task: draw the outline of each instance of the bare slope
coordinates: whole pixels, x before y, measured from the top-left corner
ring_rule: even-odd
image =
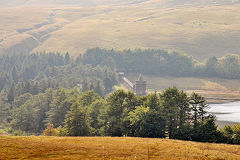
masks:
[[[181,141],[162,139],[133,138],[124,137],[124,138],[96,137],[67,137],[62,138],[54,137],[14,137],[2,136],[0,139],[0,148],[1,150],[0,159],[79,159],[83,160],[88,159],[94,159],[98,160],[103,159],[108,160],[112,159],[116,160],[121,159],[133,159],[142,160],[147,159],[158,160],[191,160],[195,159],[202,160],[224,160],[222,159],[235,160],[240,159],[240,146],[221,144],[215,144],[201,143]]]
[[[230,53],[239,54],[240,46],[238,43],[240,40],[240,13],[239,6],[210,6],[202,8],[192,7],[169,8],[165,9],[154,8],[154,6],[148,8],[143,5],[138,6],[103,8],[99,7],[92,11],[92,9],[72,9],[62,10],[58,12],[58,16],[70,22],[67,25],[53,34],[46,42],[41,44],[35,51],[47,50],[48,51],[59,51],[64,52],[69,51],[70,53],[77,54],[88,48],[100,46],[100,47],[121,49],[130,48],[160,48],[174,50],[178,50],[194,56],[196,58],[203,59],[214,55],[217,56],[221,56]]]
[[[151,3],[155,5],[161,5],[161,7],[171,7],[181,5],[201,5],[220,4],[218,5],[234,4],[239,3],[239,0],[190,0],[180,0],[182,1],[176,0],[67,0],[69,1],[63,0],[14,0],[10,1],[6,0],[1,0],[0,3],[2,7],[5,6],[11,6],[30,5],[46,5],[50,6],[63,5],[71,5],[86,6],[90,6],[109,5],[126,5],[137,4],[147,2]]]
[[[83,6],[87,7],[91,6],[108,5],[117,5],[128,4],[132,4],[141,3],[149,0],[66,0],[68,1],[64,0],[12,0],[14,1],[1,0],[0,3],[2,7],[5,6],[13,6],[34,5],[51,6],[63,6],[61,5],[67,6],[72,5],[79,6]]]
[[[221,56],[230,53],[239,54],[240,47],[239,43],[240,39],[240,6],[237,1],[224,0],[218,1],[212,0],[208,1],[198,0],[197,1],[189,0],[178,1],[174,0],[114,0],[110,2],[109,0],[69,1],[65,1],[61,0],[57,1],[51,0],[42,1],[36,0],[24,0],[7,2],[3,0],[0,3],[4,4],[9,4],[17,2],[16,5],[21,5],[21,7],[0,8],[0,53],[26,52],[55,51],[64,53],[68,51],[73,55],[83,53],[87,48],[98,47],[122,49],[131,48],[158,48],[182,51],[199,59],[204,59],[214,55]]]

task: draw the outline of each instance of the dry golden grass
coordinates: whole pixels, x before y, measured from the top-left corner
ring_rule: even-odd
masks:
[[[34,25],[42,23],[46,21],[47,20],[47,16],[49,15],[51,10],[47,9],[48,8],[36,7],[17,7],[13,8],[1,8],[0,11],[0,53],[16,45],[20,44],[25,40],[33,36],[27,33],[18,33],[17,30],[20,29],[32,28]],[[23,44],[22,48],[27,48],[32,45],[34,44],[28,41],[28,44]],[[16,47],[14,52],[21,52],[21,48],[17,47]]]
[[[57,137],[20,137],[0,136],[0,159],[4,160],[7,159],[82,159],[80,160],[94,159],[98,160],[103,159],[107,160],[114,159],[132,159],[147,160],[151,159],[168,160],[190,160],[194,159],[203,160],[235,160],[240,159],[240,146],[221,144],[200,143],[163,139],[134,138],[124,137],[120,138],[100,137],[65,137],[61,138]]]
[[[156,0],[147,2],[142,4],[119,6],[100,6],[87,8],[79,7],[68,7],[64,6],[47,8],[45,7],[34,7],[0,8],[0,51],[19,43],[28,37],[32,37],[31,33],[47,32],[45,41],[39,43],[33,51],[57,51],[64,53],[68,51],[73,55],[77,55],[84,52],[88,48],[97,47],[121,49],[132,48],[156,48],[177,50],[185,52],[199,59],[203,59],[213,55],[220,56],[229,53],[239,54],[240,48],[238,44],[240,39],[239,35],[240,31],[240,5],[222,6],[215,5],[202,7],[186,6],[167,8],[161,7],[160,3]],[[55,13],[53,26],[45,26],[36,30],[35,29],[24,33],[17,33],[16,30],[20,28],[28,28],[40,23],[45,22],[51,13]],[[61,26],[56,30],[48,32],[54,26]],[[4,37],[2,42],[1,37]]]
[[[157,48],[170,49],[182,51],[194,56],[194,57],[203,59],[212,55],[217,55],[221,56],[230,52],[237,54],[239,49],[235,49],[239,46],[235,42],[238,37],[240,23],[239,22],[240,16],[239,6],[224,7],[212,6],[202,8],[194,7],[173,8],[161,9],[151,6],[147,7],[139,5],[141,6],[119,7],[96,7],[89,12],[87,9],[77,8],[62,9],[59,13],[59,17],[69,20],[71,22],[60,30],[53,33],[49,39],[39,47],[34,50],[47,50],[52,51],[56,50],[64,52],[68,51],[74,54],[78,54],[88,48],[97,47],[122,49],[129,48]]]

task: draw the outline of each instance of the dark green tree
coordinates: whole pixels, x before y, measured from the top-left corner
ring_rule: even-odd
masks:
[[[77,100],[77,98],[79,95],[78,91],[74,90],[73,90],[69,92],[66,90],[62,88],[60,88],[55,91],[52,96],[52,100],[50,104],[50,109],[47,113],[47,123],[52,124],[57,127],[62,126],[63,126],[66,113],[70,110],[70,106]]]
[[[29,102],[23,105],[18,108],[15,108],[12,112],[12,116],[11,114],[12,119],[10,123],[11,127],[15,130],[18,130],[23,131],[29,133],[38,133],[39,123],[38,119],[39,121],[38,109],[33,107],[31,103],[31,101],[29,101]]]
[[[168,134],[170,139],[178,137],[181,133],[184,125],[188,124],[187,122],[190,112],[188,100],[187,95],[182,91],[180,91],[175,87],[171,88],[169,88],[163,91],[163,92],[160,96],[161,101],[161,105],[163,108],[164,117],[165,117]]]
[[[68,52],[65,54],[64,61],[64,63],[67,64],[71,63],[70,62],[70,56]]]
[[[101,81],[97,81],[96,86],[94,88],[94,92],[98,94],[99,96],[104,97],[104,89],[101,83],[99,82]]]
[[[80,104],[76,102],[71,106],[71,110],[67,112],[65,123],[65,127],[67,131],[67,135],[70,136],[88,136],[89,134],[90,129],[89,127],[87,113],[86,109]]]
[[[92,104],[91,103],[88,107],[89,125],[90,127],[90,134],[93,136],[100,136],[101,134],[100,128],[102,127],[101,124],[101,118],[99,118],[101,110],[100,112],[100,110],[104,108],[105,102],[105,100],[103,99],[99,99],[95,100]]]
[[[128,117],[130,121],[130,125],[131,131],[132,136],[141,137],[153,137],[151,138],[157,137],[161,137],[161,138],[165,137],[165,121],[162,117],[159,112],[154,109],[150,109],[150,107],[138,106],[135,110],[130,112]]]
[[[105,135],[112,136],[121,136],[123,135],[123,131],[121,125],[122,123],[121,118],[122,120],[122,115],[124,108],[124,103],[126,96],[127,98],[127,93],[126,93],[122,90],[117,90],[117,91],[109,95],[106,100],[106,104],[105,108],[102,112],[103,116],[102,117],[104,122],[103,127],[103,128]]]
[[[198,131],[200,131],[192,137],[195,137],[192,139],[197,141],[204,142],[212,142],[210,143],[216,142],[214,143],[218,142],[222,142],[223,141],[223,137],[222,133],[218,130],[217,131],[217,127],[215,123],[215,119],[214,118],[210,118],[208,119],[200,126]]]
[[[14,81],[11,85],[11,86],[8,92],[7,99],[8,97],[8,101],[11,105],[13,103],[15,96],[15,84]]]
[[[13,79],[15,83],[18,83],[18,76],[17,71],[15,66],[14,66],[11,72],[12,79]]]
[[[208,118],[206,109],[207,107],[205,99],[201,95],[194,93],[190,96],[190,101],[191,109],[193,113],[192,115],[192,119],[194,126],[194,128],[198,126],[196,125],[199,125],[199,123],[203,123],[206,118]]]

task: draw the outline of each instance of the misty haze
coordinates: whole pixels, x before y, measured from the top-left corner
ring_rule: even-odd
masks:
[[[240,159],[240,6],[240,0],[10,0],[0,0],[0,160],[11,159],[94,159],[98,160],[123,159],[154,159],[165,160],[172,159],[231,160]]]

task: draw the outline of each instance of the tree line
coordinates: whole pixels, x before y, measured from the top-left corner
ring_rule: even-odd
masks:
[[[122,51],[106,50],[96,48],[88,50],[84,55],[73,58],[67,52],[64,56],[57,53],[20,54],[4,55],[0,55],[0,131],[4,128],[9,134],[18,135],[30,134],[41,135],[39,134],[66,136],[122,136],[153,137],[199,141],[204,142],[218,142],[239,144],[240,128],[238,125],[231,127],[227,126],[222,130],[218,130],[213,116],[206,111],[207,106],[204,98],[198,94],[194,94],[187,96],[185,92],[180,91],[176,88],[170,88],[165,90],[160,94],[157,93],[146,96],[138,97],[131,92],[118,91],[111,93],[114,85],[118,83],[117,78],[116,70],[121,70],[129,72],[137,72],[153,74],[163,74],[175,76],[189,75],[195,73],[212,73],[213,76],[218,76],[220,71],[227,75],[229,69],[232,71],[230,78],[237,78],[238,74],[233,69],[238,63],[236,56],[228,56],[221,58],[211,58],[204,65],[198,63],[191,58],[175,52],[171,53],[159,50],[137,50],[133,51],[129,50]],[[220,63],[229,64],[233,61],[237,62],[218,71]],[[203,72],[202,66],[208,66]],[[232,76],[234,72],[235,77]]]
[[[71,136],[123,136],[142,137],[165,138],[205,142],[224,143],[239,144],[240,130],[239,124],[233,127],[227,126],[222,130],[218,130],[213,116],[207,112],[207,106],[205,98],[195,93],[189,96],[184,92],[174,87],[165,90],[161,93],[155,93],[145,96],[137,96],[131,92],[126,92],[122,90],[118,90],[110,94],[105,99],[92,91],[82,92],[76,88],[68,89],[61,88],[55,89],[48,89],[44,92],[36,95],[26,93],[14,99],[13,107],[10,111],[10,116],[5,120],[9,123],[8,133],[15,135],[26,135],[33,134],[38,135],[42,134],[46,135]]]
[[[37,94],[44,91],[48,88],[55,88],[59,87],[70,88],[77,86],[81,87],[84,91],[89,89],[93,90],[102,96],[107,93],[111,91],[113,85],[117,84],[117,76],[114,70],[106,66],[93,66],[89,64],[84,64],[81,60],[81,56],[77,58],[70,57],[70,56],[67,52],[65,55],[61,55],[58,53],[38,53],[34,54],[20,54],[4,55],[0,55],[0,91],[7,92],[6,94],[9,94],[8,99],[10,104],[12,102],[14,95],[18,96],[25,93]]]
[[[110,68],[106,66],[93,66],[89,64],[83,64],[81,58],[82,57],[75,58],[71,57],[67,52],[65,55],[61,55],[58,53],[36,53],[34,54],[20,54],[0,55],[0,125],[0,129],[3,128],[10,122],[9,117],[11,117],[13,113],[13,109],[19,109],[20,105],[19,104],[25,103],[26,98],[27,98],[44,93],[50,89],[67,88],[71,88],[75,87],[82,91],[92,90],[98,94],[102,97],[112,91],[112,87],[118,82],[116,72]],[[35,109],[29,106],[32,105],[28,104],[28,109],[33,111]],[[41,129],[43,125],[41,123],[40,127]],[[34,115],[29,115],[30,117]]]
[[[176,52],[169,52],[164,50],[154,49],[141,49],[117,51],[115,50],[109,50],[97,48],[88,49],[82,57],[83,63],[88,64],[95,66],[101,65],[102,66],[108,66],[112,68],[123,71],[127,73],[131,72],[136,73],[173,76],[184,76],[207,77],[216,77],[234,79],[240,79],[240,57],[237,55],[227,55],[220,58],[212,57],[203,62],[198,61],[192,57]]]

